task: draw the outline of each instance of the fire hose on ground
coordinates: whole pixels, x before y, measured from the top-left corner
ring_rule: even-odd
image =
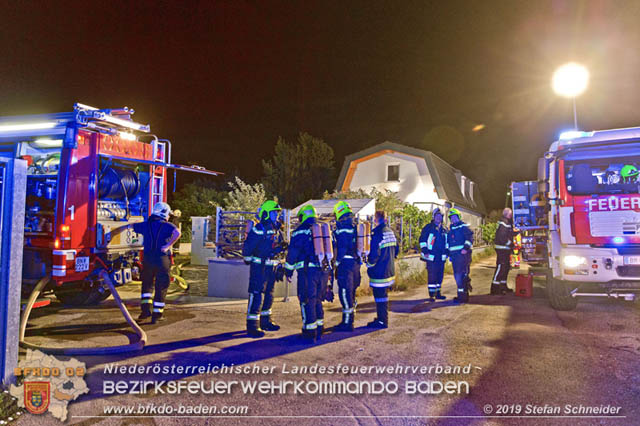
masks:
[[[99,259],[97,259],[103,268],[99,273],[100,277],[106,282],[117,305],[127,322],[139,338],[138,341],[124,345],[93,348],[67,348],[45,347],[32,344],[25,341],[25,335],[27,323],[33,306],[36,300],[51,278],[48,276],[44,277],[37,283],[30,296],[21,319],[19,334],[19,342],[22,347],[40,351],[51,354],[72,356],[97,355],[106,355],[137,351],[142,350],[147,342],[147,336],[145,332],[137,323],[130,314],[119,295],[105,264]]]

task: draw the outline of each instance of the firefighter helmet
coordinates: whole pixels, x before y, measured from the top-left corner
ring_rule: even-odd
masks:
[[[280,211],[282,210],[278,203],[276,201],[272,200],[266,200],[262,205],[259,210],[260,219],[265,220],[269,218],[271,212],[274,211]]]
[[[439,215],[443,216],[442,212],[441,212],[440,208],[436,207],[432,212],[432,218],[436,218],[434,217],[439,214]]]
[[[304,206],[298,211],[297,215],[301,223],[305,221],[309,218],[313,217],[313,218],[317,217],[316,209],[315,209],[313,205],[309,204]]]
[[[170,205],[164,202],[159,202],[154,205],[152,212],[152,215],[155,215],[160,217],[166,220],[168,219],[171,213],[171,210]]]
[[[457,215],[459,219],[461,216],[460,211],[455,208],[451,208],[448,213],[448,217],[451,218],[453,216]]]
[[[340,202],[336,203],[333,210],[337,220],[341,220],[340,219],[343,215],[348,213],[352,213],[352,210],[349,204],[345,201],[338,201]]]
[[[625,182],[630,181],[632,181],[638,177],[639,173],[638,169],[635,166],[631,165],[626,165],[621,169],[620,174],[621,176]]]

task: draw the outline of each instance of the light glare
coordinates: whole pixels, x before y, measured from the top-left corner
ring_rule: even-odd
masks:
[[[575,268],[581,265],[587,264],[586,263],[586,259],[585,257],[572,255],[567,255],[569,256],[564,256],[563,261],[564,265],[569,268]]]
[[[10,125],[0,125],[0,132],[22,131],[27,130],[34,130],[49,129],[55,127],[57,124],[57,122],[39,122],[35,123],[14,124]]]
[[[572,62],[564,65],[557,69],[553,75],[552,80],[552,87],[555,93],[561,96],[569,98],[575,98],[584,92],[587,87],[589,79],[589,72],[585,67],[577,63]]]

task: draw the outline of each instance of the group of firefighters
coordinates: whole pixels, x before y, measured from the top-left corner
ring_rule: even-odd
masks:
[[[291,234],[290,243],[286,245],[281,231],[280,212],[281,208],[276,201],[270,200],[262,204],[258,212],[259,222],[252,227],[245,240],[242,253],[245,263],[250,266],[249,295],[246,323],[247,332],[250,337],[263,337],[266,331],[275,331],[281,328],[272,319],[273,294],[276,281],[284,279],[290,282],[294,272],[297,272],[297,289],[302,319],[302,337],[309,341],[319,340],[324,332],[324,314],[322,301],[333,299],[333,290],[329,285],[330,276],[333,272],[338,283],[338,294],[342,307],[342,320],[333,331],[353,331],[356,308],[356,290],[361,281],[360,266],[365,263],[376,306],[377,315],[367,326],[373,328],[388,328],[388,291],[395,281],[395,261],[399,251],[395,234],[388,226],[386,214],[382,211],[375,212],[369,252],[365,256],[357,249],[358,223],[349,204],[341,200],[333,207],[337,226],[331,235],[335,262],[332,266],[317,256],[312,233],[317,220],[317,212],[312,205],[304,205],[298,212],[299,225]],[[452,207],[448,212],[450,228],[444,226],[443,213],[437,207],[432,213],[432,221],[423,228],[419,239],[421,259],[426,262],[429,302],[446,299],[441,293],[445,263],[450,259],[457,288],[456,303],[467,303],[472,289],[469,275],[474,232],[462,220],[460,211]],[[178,240],[180,234],[176,227],[168,221],[171,208],[165,203],[157,203],[149,221],[134,225],[134,231],[144,235],[144,262],[143,267],[140,321],[150,317],[154,323],[162,319],[164,300],[169,282],[169,255],[171,246]],[[507,208],[498,224],[495,241],[497,256],[496,269],[491,286],[491,294],[505,294],[510,291],[507,284],[513,235],[512,212]],[[287,251],[284,266],[278,259],[279,255]],[[121,232],[125,227],[111,232]]]

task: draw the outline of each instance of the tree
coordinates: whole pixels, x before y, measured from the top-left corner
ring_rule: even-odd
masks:
[[[274,156],[269,160],[263,160],[264,177],[263,182],[268,193],[277,196],[283,206],[289,208],[293,208],[307,200],[322,197],[324,191],[332,186],[334,179],[334,150],[321,139],[313,137],[307,133],[300,133],[296,144],[290,144],[280,137],[276,143]]]
[[[252,185],[246,183],[236,176],[234,181],[228,183],[231,190],[227,195],[225,201],[225,209],[231,211],[246,211],[255,212],[267,199],[265,189],[263,185],[258,183]]]
[[[203,186],[197,183],[191,183],[186,185],[179,191],[174,194],[172,198],[171,207],[175,210],[180,210],[182,214],[179,220],[182,226],[182,236],[181,241],[188,242],[191,240],[191,216],[204,217],[214,215],[217,207],[223,205],[224,201],[225,193],[213,188]]]

